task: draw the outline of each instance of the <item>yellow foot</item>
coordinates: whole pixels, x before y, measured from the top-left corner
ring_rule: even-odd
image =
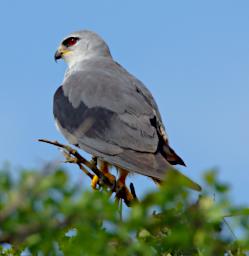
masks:
[[[107,173],[103,173],[106,178],[108,179],[111,184],[115,184],[116,180],[116,177],[108,172]]]
[[[124,188],[124,192],[126,196],[127,201],[126,199],[126,201],[130,203],[134,200],[134,198],[132,194],[129,189],[125,186]]]
[[[99,181],[99,179],[97,175],[93,175],[95,176],[93,177],[91,183],[91,187],[95,190]]]
[[[132,194],[125,184],[122,182],[118,181],[117,183],[116,190],[116,197],[119,198],[123,198],[128,206],[134,199],[134,198]]]

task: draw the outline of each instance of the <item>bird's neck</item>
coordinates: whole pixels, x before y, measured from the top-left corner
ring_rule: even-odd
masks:
[[[88,70],[90,66],[91,67],[96,67],[96,63],[110,62],[110,61],[112,62],[113,60],[111,56],[107,56],[89,55],[82,58],[74,59],[74,61],[68,62],[68,67],[65,73],[64,80],[70,75],[71,75],[76,72],[81,71]]]
[[[89,49],[88,51],[77,53],[76,51],[75,54],[70,55],[70,54],[67,56],[65,56],[65,60],[68,65],[68,67],[69,69],[74,68],[77,66],[81,66],[81,63],[87,60],[94,58],[112,58],[111,54],[108,48],[104,48],[97,48]]]

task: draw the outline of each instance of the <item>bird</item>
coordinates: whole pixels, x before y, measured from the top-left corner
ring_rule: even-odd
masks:
[[[95,32],[88,30],[81,30],[70,34],[62,40],[54,56],[55,60],[63,59],[68,65],[62,84],[56,91],[54,95],[53,108],[54,117],[57,128],[70,143],[83,150],[96,158],[100,169],[112,182],[116,178],[109,170],[110,165],[116,167],[119,173],[117,183],[120,188],[124,187],[127,175],[131,173],[137,173],[148,177],[159,183],[163,181],[167,172],[177,164],[185,166],[184,162],[169,144],[169,140],[157,104],[148,88],[139,80],[113,59],[107,43]],[[200,191],[200,186],[190,179],[190,188]],[[95,189],[99,178],[95,175],[92,180],[91,186]],[[172,169],[176,172],[180,173],[177,169]]]

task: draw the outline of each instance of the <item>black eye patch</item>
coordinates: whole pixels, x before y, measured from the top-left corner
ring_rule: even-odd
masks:
[[[75,45],[79,40],[79,38],[77,37],[70,37],[66,39],[61,43],[65,46],[68,47]]]

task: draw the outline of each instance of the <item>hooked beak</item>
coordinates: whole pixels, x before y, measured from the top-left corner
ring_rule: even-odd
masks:
[[[62,58],[62,52],[58,50],[55,52],[54,58],[57,63],[57,59],[58,60]]]
[[[66,48],[62,46],[61,45],[55,53],[54,58],[57,63],[57,59],[58,60],[64,57],[64,55],[71,53],[71,51]]]

